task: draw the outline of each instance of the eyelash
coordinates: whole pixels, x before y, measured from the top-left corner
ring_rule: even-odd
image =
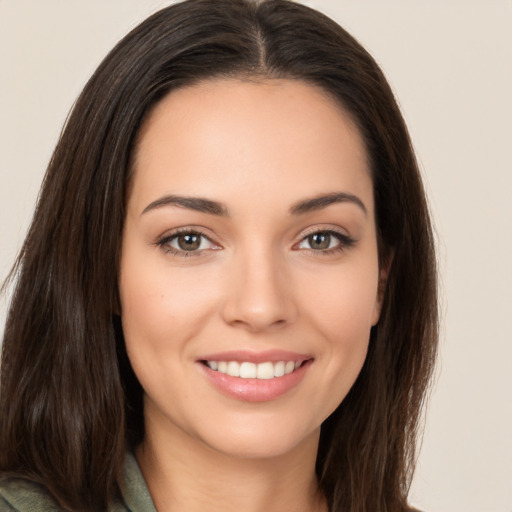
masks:
[[[327,256],[343,252],[356,244],[356,240],[348,235],[334,230],[326,229],[315,229],[310,232],[306,233],[298,243],[293,246],[298,248],[296,250],[300,250],[299,246],[309,238],[315,235],[320,235],[320,234],[335,238],[339,243],[334,247],[321,250],[321,249],[304,248],[304,250],[319,256]]]
[[[156,241],[155,245],[161,248],[166,252],[178,257],[184,257],[199,256],[206,249],[188,251],[175,248],[169,245],[174,240],[183,235],[190,235],[197,236],[208,241],[213,245],[216,245],[210,238],[199,230],[187,228],[181,228],[170,234],[164,236]]]
[[[347,235],[334,230],[324,229],[316,229],[304,235],[298,243],[294,244],[293,249],[300,250],[300,244],[304,243],[309,238],[315,235],[326,235],[330,237],[334,237],[339,242],[336,246],[325,249],[302,248],[316,255],[326,256],[342,252],[350,248],[356,243],[355,239]],[[166,252],[178,257],[188,257],[201,255],[206,249],[200,249],[188,251],[174,248],[169,245],[172,241],[183,235],[190,235],[197,236],[208,241],[215,246],[216,244],[205,234],[198,230],[187,228],[182,228],[164,236],[156,241],[155,245],[161,248]]]

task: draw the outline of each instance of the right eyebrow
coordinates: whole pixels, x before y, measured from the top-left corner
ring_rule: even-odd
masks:
[[[294,215],[299,215],[313,211],[320,210],[336,203],[350,203],[354,204],[363,211],[365,215],[368,215],[368,211],[362,200],[358,197],[356,195],[344,192],[336,192],[327,194],[300,201],[291,207],[290,212]]]
[[[225,205],[216,201],[198,197],[193,197],[174,195],[165,195],[154,201],[144,208],[141,214],[142,215],[150,211],[167,206],[176,206],[217,216],[228,216],[228,211]]]

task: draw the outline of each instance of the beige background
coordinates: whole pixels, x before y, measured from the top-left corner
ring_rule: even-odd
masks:
[[[512,1],[506,0],[318,0],[306,2],[334,17],[369,49],[387,74],[399,98],[421,161],[435,218],[439,240],[444,315],[440,373],[432,395],[423,446],[412,491],[412,502],[429,512],[512,512],[512,51]],[[144,17],[169,2],[153,0],[0,0],[0,279],[4,278],[24,237],[45,168],[69,108],[90,74],[113,44]],[[0,304],[0,324],[4,323],[6,299]]]

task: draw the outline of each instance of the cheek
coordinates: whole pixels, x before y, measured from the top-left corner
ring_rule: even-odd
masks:
[[[204,323],[205,311],[211,308],[212,298],[207,294],[198,292],[197,287],[201,281],[181,272],[173,272],[156,263],[140,266],[133,254],[123,260],[120,278],[121,318],[127,353],[134,372],[148,396],[161,405],[157,409],[164,409],[169,394],[178,393],[186,401],[189,397],[190,389],[179,384],[186,381],[189,376],[186,373],[188,366],[184,364],[194,347],[194,339]],[[177,378],[169,383],[169,375],[173,375]]]
[[[373,324],[377,300],[378,273],[373,264],[359,269],[352,267],[339,270],[323,281],[324,286],[317,286],[308,297],[308,306],[302,309],[308,313],[310,323],[321,336],[323,344],[318,353],[323,373],[324,389],[329,390],[329,413],[336,408],[346,395],[357,378],[366,358],[371,328]]]
[[[343,387],[351,386],[355,380],[365,360],[369,341],[371,326],[371,308],[367,301],[358,301],[354,294],[347,294],[344,301],[340,296],[337,301],[332,301],[319,307],[315,320],[318,329],[322,334],[327,346],[326,351],[321,355],[327,357],[328,374],[331,378],[337,380],[341,379],[344,383]]]
[[[319,329],[323,331],[326,338],[332,340],[339,339],[348,341],[353,338],[367,337],[375,319],[375,313],[378,309],[378,269],[376,261],[372,260],[365,264],[340,266],[333,268],[323,274],[318,272],[313,282],[307,286],[304,282],[300,288],[308,291],[301,294],[304,306],[303,310],[308,311]]]
[[[174,271],[167,266],[161,257],[152,261],[144,261],[144,265],[139,264],[141,259],[135,250],[131,253],[125,251],[126,255],[122,262],[119,287],[120,293],[123,329],[128,352],[140,354],[147,350],[154,355],[178,349],[199,330],[207,317],[206,312],[211,310],[215,299],[214,295],[219,283],[207,282],[207,276],[203,276],[197,271]]]

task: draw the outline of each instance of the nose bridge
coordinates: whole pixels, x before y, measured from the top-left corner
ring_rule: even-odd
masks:
[[[268,243],[259,243],[255,240],[234,252],[229,273],[229,285],[224,310],[225,319],[228,323],[242,325],[254,331],[262,330],[274,326],[283,325],[291,321],[295,314],[295,305],[290,292],[285,263],[279,253]]]

